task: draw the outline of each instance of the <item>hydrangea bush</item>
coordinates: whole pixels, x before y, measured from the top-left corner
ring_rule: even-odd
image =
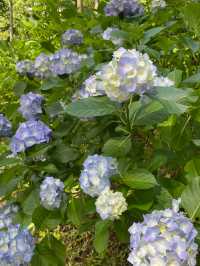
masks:
[[[60,235],[65,225],[75,225],[80,232],[87,231],[94,233],[94,248],[101,256],[106,255],[109,239],[114,239],[123,243],[128,255],[123,265],[146,266],[199,266],[198,258],[200,206],[200,158],[199,154],[200,138],[199,86],[200,80],[199,69],[200,47],[199,19],[200,3],[196,1],[144,1],[112,0],[106,3],[101,3],[98,10],[85,10],[81,15],[72,10],[70,5],[55,17],[51,26],[52,34],[46,32],[40,41],[24,41],[30,50],[19,48],[12,62],[16,67],[15,72],[9,78],[15,80],[13,90],[17,98],[14,102],[7,103],[0,115],[0,138],[5,148],[1,151],[0,170],[0,265],[9,265],[18,266],[30,264],[31,266],[66,265],[65,248]],[[41,24],[39,19],[38,23],[41,27],[48,27],[46,22]]]

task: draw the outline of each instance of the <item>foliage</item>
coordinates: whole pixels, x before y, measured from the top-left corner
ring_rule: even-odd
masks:
[[[194,1],[168,0],[166,8],[152,12],[149,1],[145,8],[145,15],[137,17],[106,17],[103,12],[104,3],[100,3],[98,12],[85,8],[84,13],[77,13],[73,3],[69,1],[34,1],[16,1],[15,8],[14,40],[10,44],[6,38],[0,42],[0,73],[1,109],[13,124],[13,134],[24,120],[18,111],[19,105],[19,97],[29,92],[41,94],[45,100],[42,105],[43,113],[40,118],[52,131],[51,142],[34,145],[27,144],[28,149],[14,157],[10,155],[9,139],[3,139],[0,158],[0,196],[2,201],[13,202],[20,207],[14,220],[23,227],[32,226],[34,235],[38,238],[32,265],[64,265],[66,260],[63,243],[52,236],[51,232],[60,226],[72,224],[77,227],[80,233],[89,231],[93,236],[94,247],[102,256],[106,254],[110,238],[116,238],[128,248],[128,229],[133,222],[140,222],[144,214],[149,213],[156,209],[164,209],[169,207],[173,198],[181,198],[183,209],[199,232],[200,204],[200,159],[199,152],[200,140],[199,133],[200,129],[199,92],[200,76],[199,68],[200,50],[199,17],[200,3]],[[119,48],[110,40],[104,40],[101,33],[109,27],[115,27],[119,29],[115,37],[123,39],[123,48],[136,50],[143,54],[147,52],[153,64],[157,67],[159,76],[167,77],[173,81],[173,86],[156,87],[153,92],[140,95],[134,94],[122,103],[113,101],[105,95],[74,100],[73,96],[78,92],[86,79],[101,70],[104,65],[112,60],[112,54]],[[96,154],[114,157],[118,163],[118,172],[110,178],[112,189],[120,192],[120,196],[126,200],[128,208],[117,220],[101,220],[95,208],[95,199],[85,194],[80,187],[79,180],[84,162],[88,156]],[[83,35],[83,43],[69,48],[80,54],[87,54],[92,60],[72,75],[56,77],[41,80],[30,76],[21,76],[16,73],[15,66],[18,61],[27,59],[34,60],[42,51],[48,55],[54,53],[61,48],[61,35],[68,29],[79,29]],[[65,186],[62,201],[57,209],[47,210],[42,206],[40,198],[40,186],[46,176],[52,176],[63,182]],[[40,236],[41,229],[45,231],[46,238]],[[49,189],[49,195],[53,192]]]

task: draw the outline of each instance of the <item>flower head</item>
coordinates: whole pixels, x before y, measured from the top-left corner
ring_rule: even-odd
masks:
[[[162,77],[157,77],[154,79],[153,86],[158,87],[167,87],[174,86],[174,81],[173,81],[166,77],[164,77],[160,76]]]
[[[9,265],[16,266],[26,265],[30,262],[33,255],[34,250],[35,246],[35,240],[27,229],[20,229],[20,225],[12,225],[8,227],[6,231],[0,231],[0,259],[1,263],[5,266]]]
[[[105,189],[105,190],[101,192],[95,203],[96,207],[96,211],[98,212],[102,220],[108,219],[112,220],[119,219],[120,215],[125,211],[127,210],[127,205],[126,201],[121,192],[114,192],[108,188]]]
[[[50,128],[48,127],[42,122],[40,121],[30,120],[28,121],[20,124],[20,125],[15,134],[12,138],[10,148],[11,146],[11,151],[16,155],[17,153],[22,152],[31,147],[37,144],[45,143],[50,141],[52,132]]]
[[[135,223],[128,229],[131,235],[130,240],[130,247],[131,251],[128,260],[132,265],[136,266],[167,265],[183,265],[194,266],[196,265],[197,245],[194,241],[197,234],[197,232],[191,222],[183,213],[179,212],[179,201],[174,200],[172,209],[167,209],[159,211],[154,211],[150,214],[144,215],[144,221],[141,223]]]
[[[116,16],[121,15],[125,17],[138,16],[139,16],[143,15],[144,11],[144,9],[142,5],[137,1],[139,0],[110,0],[110,2],[106,5],[104,10],[107,17],[108,16]]]
[[[8,119],[2,114],[0,112],[0,137],[9,137],[12,133],[12,126]]]
[[[25,119],[30,120],[38,119],[39,115],[42,114],[42,110],[41,105],[44,99],[41,95],[30,92],[26,94],[21,96],[20,101],[20,106],[19,110],[21,114],[22,114]]]
[[[114,35],[118,33],[121,31],[117,28],[113,27],[108,27],[102,34],[103,39],[105,40],[109,40],[114,44],[120,46],[123,44],[123,39],[117,36]]]
[[[8,227],[12,224],[13,216],[17,213],[18,209],[18,207],[14,205],[11,205],[5,204],[0,207],[0,230],[4,229],[4,228]]]
[[[19,61],[16,65],[16,70],[20,75],[24,75],[28,74],[29,75],[33,75],[35,69],[34,68],[34,63],[30,60],[22,60],[24,61]]]
[[[158,10],[158,9],[162,9],[166,7],[167,5],[165,1],[166,0],[152,0],[151,7],[152,11],[154,12]]]
[[[54,179],[56,178],[50,176],[45,178],[40,187],[40,194],[41,204],[47,209],[51,210],[57,208],[59,208],[61,203],[63,190],[64,190],[64,183],[58,179]]]
[[[63,35],[62,36],[62,44],[65,45],[75,45],[73,44],[77,45],[81,44],[83,41],[83,37],[82,33],[78,30],[74,29],[70,29],[70,30],[65,31]]]
[[[113,175],[117,173],[117,163],[115,158],[98,155],[97,155],[88,156],[83,165],[85,167],[81,173],[80,180],[80,185],[84,192],[89,195],[93,197],[100,195],[100,194],[106,187],[110,187],[110,182],[109,178]]]

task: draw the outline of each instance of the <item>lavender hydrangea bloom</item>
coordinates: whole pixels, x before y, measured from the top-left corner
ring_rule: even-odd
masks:
[[[102,34],[103,39],[105,40],[109,40],[114,44],[120,46],[123,44],[123,39],[118,37],[119,36],[115,36],[115,33],[119,33],[121,31],[117,28],[113,27],[108,27]]]
[[[60,50],[50,57],[51,64],[50,68],[51,72],[55,75],[58,75],[71,74],[80,69],[83,58],[75,52],[69,49],[62,49]]]
[[[198,247],[194,241],[197,234],[197,232],[191,222],[183,213],[179,212],[179,201],[174,200],[172,209],[167,209],[160,211],[154,211],[150,214],[144,215],[144,221],[141,223],[135,223],[128,229],[131,235],[130,242],[131,251],[128,260],[132,265],[137,266],[145,265],[143,266],[162,265],[162,266],[169,265],[181,265],[196,266],[196,258]]]
[[[149,58],[147,54],[143,54],[139,52],[134,49],[130,50],[127,50],[123,48],[119,48],[118,50],[114,52],[113,59],[112,61],[105,65],[103,67],[101,71],[101,78],[103,82],[103,86],[106,94],[110,99],[115,101],[122,102],[128,100],[132,94],[137,94],[142,95],[146,92],[152,88],[153,82],[157,74],[156,73],[157,70],[153,63]]]
[[[17,213],[18,209],[18,207],[14,205],[2,205],[0,208],[0,230],[4,229],[4,228],[8,227],[12,224],[13,216]]]
[[[42,53],[37,57],[36,58],[34,62],[34,76],[38,78],[43,79],[48,78],[53,76],[51,71],[50,68],[51,63],[50,60],[50,56],[47,55],[43,53]]]
[[[65,31],[63,35],[62,36],[62,44],[65,45],[80,45],[83,41],[83,37],[82,33],[78,30],[74,29],[70,29],[70,30]]]
[[[35,69],[34,68],[34,63],[32,61],[28,60],[22,60],[24,61],[19,61],[16,65],[16,71],[21,75],[27,75],[25,74],[33,75]]]
[[[46,177],[44,181],[42,183],[40,187],[40,194],[41,204],[47,209],[51,210],[57,208],[59,208],[61,203],[63,190],[64,190],[64,183],[58,179],[56,179],[53,177]]]
[[[143,15],[144,11],[144,9],[142,5],[137,1],[139,0],[110,0],[110,2],[106,5],[104,9],[106,16],[116,16],[120,15],[124,17],[139,16]]]
[[[21,96],[20,101],[20,106],[19,110],[22,115],[25,119],[30,120],[38,119],[40,114],[42,114],[42,110],[41,105],[44,99],[41,95],[30,92],[26,94]]]
[[[105,94],[102,82],[100,78],[101,74],[101,72],[97,72],[96,74],[91,76],[87,79],[85,80],[81,89],[73,95],[73,98],[74,100],[83,98],[87,98],[91,96],[98,96],[105,95]]]
[[[13,153],[15,155],[20,152],[24,151],[30,147],[37,144],[46,143],[50,141],[51,136],[52,132],[50,128],[46,126],[43,122],[31,120],[20,124],[19,128],[17,129],[16,134],[12,137],[11,144],[10,146]]]
[[[127,204],[125,199],[122,193],[120,192],[113,192],[110,188],[106,188],[105,190],[101,192],[95,203],[97,212],[100,216],[102,220],[110,219],[111,220],[119,219],[122,213],[127,210]]]
[[[26,265],[31,261],[33,254],[35,246],[35,240],[27,229],[20,229],[20,225],[10,225],[12,226],[8,227],[6,231],[0,231],[0,260],[2,264],[0,265],[19,266]]]
[[[0,112],[0,137],[9,137],[11,135],[12,131],[12,126],[8,119],[2,114]]]
[[[84,168],[81,173],[80,180],[79,178],[81,188],[82,188],[84,192],[92,197],[98,196],[106,187],[110,187],[110,182],[109,177],[117,173],[117,162],[115,158],[98,155],[91,155],[93,156],[88,156],[88,157],[83,164]]]

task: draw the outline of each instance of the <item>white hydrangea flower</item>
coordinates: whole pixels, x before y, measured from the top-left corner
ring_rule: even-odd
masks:
[[[120,215],[127,210],[127,204],[125,199],[122,193],[120,192],[113,192],[110,188],[106,188],[100,195],[97,199],[95,203],[97,212],[103,220],[108,219],[112,220],[119,219]]]
[[[154,79],[153,86],[158,87],[168,87],[173,86],[175,85],[174,81],[173,81],[166,77],[157,77]]]
[[[102,34],[103,39],[106,40],[110,40],[114,45],[118,45],[119,46],[123,44],[123,39],[118,37],[119,36],[115,36],[115,33],[121,32],[120,31],[118,28],[114,27],[108,27]]]
[[[166,0],[152,0],[151,7],[152,11],[156,11],[156,10],[165,8],[167,5],[165,1]]]
[[[101,78],[103,82],[103,86],[106,94],[112,100],[116,101],[121,102],[125,101],[130,98],[131,94],[137,94],[141,95],[152,87],[154,79],[156,76],[156,72],[157,70],[153,63],[149,58],[148,54],[143,54],[139,52],[134,49],[130,50],[127,50],[123,48],[119,48],[113,55],[113,60],[102,68],[101,74]]]

